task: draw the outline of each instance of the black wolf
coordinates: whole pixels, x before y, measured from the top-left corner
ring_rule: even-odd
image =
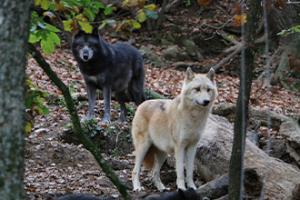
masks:
[[[150,195],[143,199],[144,200],[200,200],[202,199],[198,193],[197,195],[197,193],[194,189],[190,188],[189,189],[184,191],[184,190],[179,189],[175,192],[165,192],[158,194]]]
[[[104,113],[103,122],[110,122],[110,106],[112,90],[115,94],[115,98],[119,102],[121,110],[120,117],[121,122],[126,120],[126,109],[125,102],[132,100],[137,105],[144,101],[144,75],[143,58],[136,48],[125,42],[119,42],[115,44],[110,44],[103,40],[103,38],[97,33],[88,34],[80,30],[73,38],[72,45],[72,52],[78,64],[86,84],[89,104],[87,118],[90,119],[94,117],[94,110],[96,95],[96,89],[100,89],[103,91],[104,107]]]
[[[67,195],[62,196],[56,199],[59,200],[114,200],[114,198],[106,197],[97,197],[92,195],[84,194],[69,194]]]

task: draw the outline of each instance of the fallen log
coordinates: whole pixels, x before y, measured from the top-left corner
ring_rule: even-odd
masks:
[[[223,175],[201,186],[197,189],[197,193],[203,198],[215,199],[223,196],[227,194],[228,192],[228,183],[229,179],[227,174],[226,174],[224,175]]]
[[[225,174],[203,185],[198,188],[197,193],[204,199],[216,199],[221,198],[227,195],[228,193],[228,189],[229,179],[228,174]],[[262,188],[263,188],[262,179],[258,174],[256,170],[257,169],[247,168],[244,171],[244,190],[243,199],[256,199],[260,197],[261,196]]]
[[[265,110],[260,110],[250,107],[249,110],[249,114],[250,120],[252,119],[260,121],[261,125],[266,126],[268,126],[269,121],[269,117],[270,119],[271,127],[278,129],[283,122],[289,121],[292,119],[284,115],[276,113],[276,112]],[[236,106],[235,104],[231,104],[223,103],[225,104],[220,104],[214,107],[213,111],[213,115],[214,114],[226,117],[229,121],[233,122],[233,121],[235,117],[235,112]]]
[[[226,118],[214,115],[210,115],[206,129],[200,141],[195,161],[195,173],[197,173],[207,181],[212,180],[228,172],[233,138],[233,128]],[[296,197],[292,196],[300,185],[300,170],[291,165],[280,160],[269,156],[264,152],[248,140],[246,140],[246,144],[245,159],[244,163],[246,168],[254,168],[262,179],[263,189],[263,199],[292,199]]]

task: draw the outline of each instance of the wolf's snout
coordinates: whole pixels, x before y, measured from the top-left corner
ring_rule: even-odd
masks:
[[[83,58],[84,60],[88,60],[89,58],[89,52],[88,51],[84,51],[83,54]]]
[[[209,100],[204,100],[203,102],[203,106],[207,106],[210,102]]]
[[[93,56],[93,52],[90,48],[86,47],[82,47],[84,48],[80,49],[79,53],[79,57],[80,57],[82,61],[86,62],[90,60]]]
[[[88,60],[89,57],[87,53],[86,55],[83,55],[83,59],[86,60]]]
[[[205,100],[201,101],[196,100],[196,104],[200,105],[201,106],[206,106],[211,102],[209,100]]]

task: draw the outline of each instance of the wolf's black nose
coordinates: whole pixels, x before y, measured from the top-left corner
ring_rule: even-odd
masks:
[[[84,54],[83,57],[83,59],[87,60],[89,58],[88,54]]]
[[[207,106],[210,102],[209,100],[204,100],[203,102],[203,106]]]

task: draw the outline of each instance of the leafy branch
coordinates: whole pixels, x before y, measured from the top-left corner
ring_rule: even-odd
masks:
[[[61,40],[58,33],[74,32],[81,29],[87,33],[92,33],[94,26],[98,26],[99,29],[103,29],[111,26],[116,32],[130,31],[141,29],[143,23],[149,19],[158,19],[158,7],[154,4],[145,4],[145,1],[130,1],[126,0],[122,1],[121,9],[128,10],[134,15],[119,20],[114,14],[118,8],[112,4],[105,5],[105,4],[98,0],[35,0],[35,11],[32,12],[32,16],[29,41],[32,44],[39,44],[43,52],[49,54],[54,52],[55,48],[61,44]]]

